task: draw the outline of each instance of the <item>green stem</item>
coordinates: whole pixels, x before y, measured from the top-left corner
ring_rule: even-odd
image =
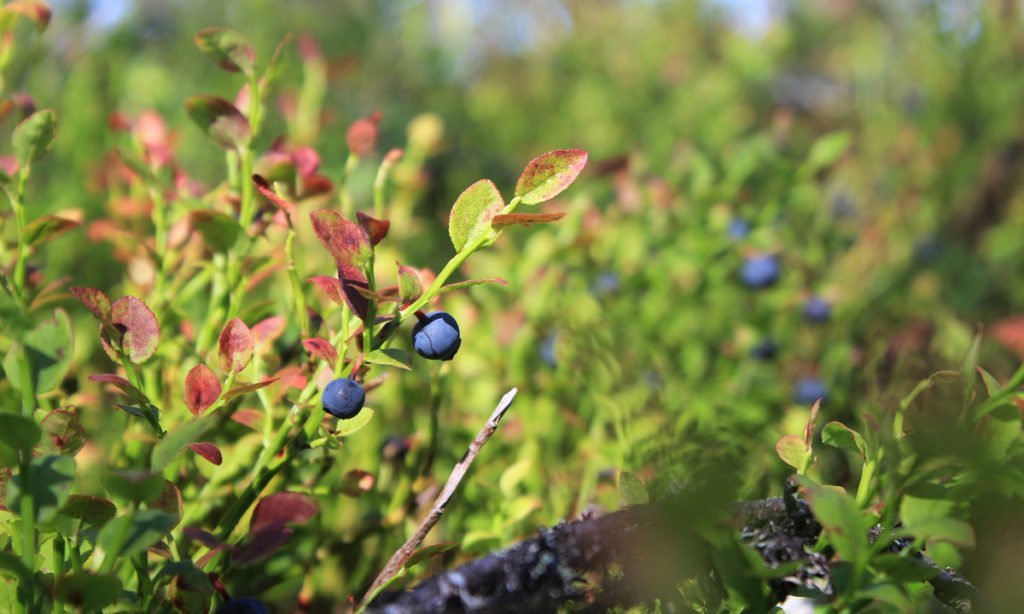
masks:
[[[34,610],[34,575],[36,568],[37,533],[35,523],[36,508],[31,484],[33,477],[31,470],[31,450],[21,452],[20,472],[23,495],[20,499],[20,517],[22,528],[22,561],[31,577],[23,585],[23,591],[25,611],[30,612]]]
[[[308,338],[311,333],[308,312],[302,285],[299,278],[293,252],[293,245],[296,235],[294,228],[292,227],[289,218],[289,229],[285,244],[285,251],[292,294],[294,313],[294,317],[299,321],[301,334],[302,338]]]
[[[17,236],[17,244],[16,257],[13,275],[14,284],[23,301],[27,304],[27,297],[25,296],[27,255],[29,247],[25,241],[24,230],[26,223],[26,216],[23,201],[24,189],[31,167],[27,165],[18,173],[17,180],[16,194],[11,200],[11,206],[15,216]]]

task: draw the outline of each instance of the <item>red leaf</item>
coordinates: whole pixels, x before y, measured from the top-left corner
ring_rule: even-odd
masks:
[[[268,378],[257,382],[247,383],[237,386],[229,391],[224,396],[224,400],[229,400],[238,396],[264,388],[272,384],[277,381],[277,378]]]
[[[52,11],[46,3],[39,0],[15,0],[6,4],[2,7],[4,12],[11,12],[20,14],[27,18],[35,23],[38,33],[44,31],[49,23],[52,15]]]
[[[305,524],[318,512],[318,506],[314,499],[304,494],[287,492],[280,492],[265,497],[255,506],[250,524],[249,535],[272,526],[284,526],[288,524]]]
[[[333,184],[329,178],[321,175],[309,175],[311,176],[301,177],[301,185],[300,198],[304,199],[328,193],[333,189]]]
[[[189,97],[185,103],[187,112],[193,122],[220,146],[230,151],[249,144],[252,135],[250,124],[244,115],[230,102],[219,97],[203,95]]]
[[[219,351],[222,368],[226,371],[239,372],[247,366],[251,359],[254,347],[253,337],[248,327],[239,318],[235,318],[226,325],[219,338]]]
[[[357,120],[350,125],[347,131],[346,136],[347,145],[352,153],[357,156],[364,157],[372,153],[376,145],[378,133],[378,125],[381,115],[378,111],[366,118],[362,118]]]
[[[372,255],[372,249],[367,234],[359,225],[344,218],[337,211],[323,209],[311,212],[310,216],[315,233],[322,243],[328,250],[338,263],[358,267],[364,266]]]
[[[259,192],[270,202],[286,212],[290,214],[294,211],[295,207],[293,203],[278,195],[268,181],[258,174],[252,174],[252,180]]]
[[[99,383],[110,383],[122,389],[135,388],[128,380],[115,374],[95,374],[88,377],[88,380]]]
[[[98,289],[86,287],[71,287],[70,291],[95,317],[101,321],[109,321],[111,309],[111,302],[105,293]]]
[[[190,540],[197,541],[205,546],[209,548],[217,548],[224,544],[211,533],[198,527],[188,526],[183,529],[183,535]]]
[[[563,191],[575,180],[587,163],[588,155],[586,151],[579,149],[565,149],[545,153],[532,160],[526,167],[517,182],[515,193],[527,205],[537,204],[549,200]]]
[[[553,222],[562,219],[565,215],[564,211],[559,213],[515,214],[503,214],[495,215],[491,221],[491,225],[496,229],[512,225],[530,225],[534,223],[542,223]]]
[[[215,444],[207,442],[197,442],[187,446],[193,451],[214,465],[221,465],[223,460],[221,451],[219,449]]]
[[[111,305],[111,320],[114,325],[122,334],[121,345],[129,359],[136,364],[144,362],[154,354],[159,343],[160,331],[158,322],[152,311],[147,307],[143,301],[133,296],[124,296]]]
[[[321,338],[314,338],[302,339],[302,344],[307,351],[316,358],[328,362],[332,369],[334,368],[338,357],[337,351],[330,342]]]
[[[300,177],[307,177],[315,174],[319,168],[320,162],[319,154],[313,148],[306,146],[295,147],[292,153],[292,159],[296,170]]]
[[[280,316],[271,316],[259,322],[252,327],[251,332],[255,345],[259,346],[270,343],[278,338],[284,331],[286,324],[285,318]]]
[[[245,543],[233,549],[231,553],[232,564],[239,566],[244,566],[264,559],[283,546],[289,539],[293,532],[292,529],[278,525],[274,525],[255,532],[251,532]]]
[[[241,409],[234,412],[231,417],[234,421],[247,427],[259,433],[263,418],[263,414],[260,410],[254,409]]]
[[[990,330],[994,338],[1002,345],[1016,354],[1020,357],[1024,357],[1024,316],[1014,316],[999,321],[992,325]]]
[[[306,280],[316,284],[327,296],[333,303],[340,305],[344,304],[345,300],[342,291],[341,281],[337,277],[323,276],[315,276]]]
[[[371,246],[376,246],[385,238],[389,230],[390,222],[386,220],[380,220],[361,212],[357,212],[356,215],[358,223],[363,229],[369,239]]]
[[[360,290],[369,290],[368,280],[360,268],[339,263],[339,270],[338,274],[344,298],[353,312],[365,321],[368,315],[369,305],[369,300]]]
[[[185,377],[184,395],[186,406],[193,415],[198,415],[214,404],[221,393],[222,389],[218,380],[211,370],[204,364],[199,364],[192,368]]]

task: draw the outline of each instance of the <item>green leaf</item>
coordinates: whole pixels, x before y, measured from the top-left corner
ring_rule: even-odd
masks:
[[[96,542],[98,547],[102,548],[106,556],[116,556],[127,558],[144,551],[162,539],[173,528],[176,519],[171,515],[161,511],[145,509],[134,512],[134,516],[120,516],[109,522],[99,532]],[[120,541],[124,534],[124,542]]]
[[[836,131],[820,137],[812,146],[806,162],[801,169],[801,173],[805,175],[812,175],[832,165],[842,156],[851,144],[851,135],[844,131]]]
[[[151,469],[155,472],[161,471],[185,448],[196,441],[213,425],[209,418],[196,419],[179,425],[170,431],[154,446],[151,457]]]
[[[894,580],[901,582],[915,582],[926,581],[936,576],[940,572],[937,568],[929,565],[919,558],[912,556],[904,556],[896,554],[881,554],[872,558],[872,566]]]
[[[203,209],[190,212],[189,219],[194,228],[199,231],[208,247],[215,253],[224,253],[229,251],[235,244],[243,230],[235,218],[218,211]]]
[[[54,455],[34,458],[29,467],[29,491],[33,497],[37,520],[41,523],[49,523],[68,498],[74,477],[76,465],[71,457]],[[24,493],[25,476],[20,474],[12,477],[9,483],[7,493],[7,506],[11,509],[20,509],[20,500]]]
[[[25,566],[21,559],[12,553],[0,551],[0,575],[10,576],[22,581],[27,578],[31,577],[31,573]]]
[[[964,382],[964,392],[965,404],[970,402],[973,399],[977,383],[977,366],[979,355],[982,336],[978,333],[974,338],[960,365],[960,372]]]
[[[16,158],[20,166],[24,167],[42,158],[51,147],[56,133],[56,115],[52,110],[46,109],[34,113],[20,122],[12,134],[12,141]]]
[[[11,412],[0,412],[0,442],[16,450],[30,450],[39,442],[42,433],[40,428],[33,419]]]
[[[633,474],[629,472],[621,471],[618,478],[618,488],[620,497],[625,505],[634,505],[649,503],[649,494],[643,482]]]
[[[833,421],[824,426],[821,433],[822,443],[838,448],[858,452],[862,458],[866,458],[866,444],[864,438],[857,432],[839,422]]]
[[[499,479],[498,486],[505,498],[509,499],[516,494],[517,487],[526,477],[531,471],[533,464],[533,460],[530,456],[520,460],[507,467],[502,473]]]
[[[104,486],[111,495],[128,501],[139,502],[149,501],[158,495],[164,486],[164,479],[161,474],[138,470],[120,470],[108,473],[104,478]]]
[[[373,351],[363,357],[365,363],[389,366],[411,371],[413,358],[411,354],[403,350],[396,348],[386,348]]]
[[[375,413],[372,409],[364,407],[356,416],[350,419],[338,419],[337,426],[333,435],[336,437],[345,437],[353,434],[360,430],[368,424]]]
[[[779,439],[776,445],[776,451],[781,460],[801,472],[805,469],[807,463],[811,452],[807,447],[802,437],[795,435],[786,435]]]
[[[532,160],[526,167],[517,182],[515,194],[524,204],[531,205],[538,204],[555,197],[573,183],[586,165],[588,158],[587,152],[579,149],[565,149],[545,153]]]
[[[96,575],[86,572],[77,572],[59,579],[56,585],[56,593],[62,601],[76,607],[76,611],[88,611],[99,610],[116,602],[122,593],[122,586],[120,580],[114,575]]]
[[[185,103],[188,114],[195,124],[208,136],[225,149],[234,150],[248,145],[252,136],[250,124],[246,118],[233,104],[226,100],[215,96],[200,95],[188,98]]]
[[[866,561],[869,554],[869,546],[867,542],[867,523],[853,499],[849,496],[833,488],[814,488],[809,492],[808,499],[813,514],[821,525],[830,542],[842,559],[858,565]]]
[[[52,216],[48,215],[37,218],[28,223],[23,230],[24,241],[29,245],[35,246],[44,243],[80,226],[80,222],[56,216]]]
[[[408,569],[418,563],[441,555],[459,547],[459,542],[449,541],[451,542],[443,542],[419,548],[414,551],[405,562],[403,566]]]
[[[493,217],[501,212],[505,205],[503,198],[497,188],[490,180],[483,179],[476,182],[464,190],[457,199],[451,210],[449,221],[449,234],[453,245],[457,252],[461,251],[465,246],[484,236],[492,230],[490,224]]]
[[[420,298],[423,292],[422,282],[415,270],[398,262],[398,283],[399,295],[403,305],[408,305]]]
[[[98,529],[111,520],[116,514],[116,506],[109,500],[102,497],[76,494],[71,494],[54,519],[54,524],[57,531],[66,536],[72,536],[77,529],[79,522],[83,525],[93,527]]]
[[[42,321],[24,335],[22,342],[27,353],[32,377],[36,392],[40,394],[52,391],[58,387],[70,368],[73,355],[74,336],[70,319],[63,309],[58,308],[54,311],[53,318]],[[4,359],[4,371],[13,388],[20,391],[21,385],[21,373],[19,355],[22,351],[22,346],[13,344]]]
[[[244,36],[233,30],[222,28],[207,28],[200,31],[195,37],[195,43],[201,52],[214,63],[223,69],[230,72],[241,72],[250,78],[253,74],[255,54],[252,46]]]
[[[908,612],[913,610],[911,602],[905,591],[900,585],[892,583],[877,583],[859,590],[856,596],[867,599],[871,599],[894,606],[901,612]]]
[[[927,542],[941,541],[950,543],[957,546],[969,548],[975,546],[975,537],[972,527],[965,521],[949,517],[933,517],[918,519],[911,523],[906,523],[903,529],[897,532],[897,536],[904,537],[910,537]]]

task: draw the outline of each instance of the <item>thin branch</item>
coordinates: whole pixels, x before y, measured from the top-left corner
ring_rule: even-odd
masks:
[[[383,586],[402,569],[405,563],[439,520],[470,466],[480,451],[497,429],[499,422],[511,405],[517,393],[517,389],[512,387],[502,398],[483,427],[472,441],[467,451],[453,469],[444,487],[427,515],[414,533],[401,548],[397,550],[374,581],[360,603],[360,608],[369,603],[379,590]]]

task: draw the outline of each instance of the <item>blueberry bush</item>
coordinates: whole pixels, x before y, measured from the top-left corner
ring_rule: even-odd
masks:
[[[13,0],[0,6],[0,261],[0,609],[7,611],[213,612],[362,611],[396,603],[443,571],[499,553],[562,521],[667,511],[671,528],[643,548],[643,574],[626,564],[585,571],[553,556],[533,576],[558,575],[570,588],[545,608],[645,611],[769,611],[792,596],[808,599],[821,611],[1012,611],[1024,598],[1019,582],[1024,486],[1024,296],[1020,283],[1024,135],[1018,120],[1024,16],[1013,2],[778,2],[768,22],[750,25],[712,1],[519,3],[299,2],[285,12],[273,2],[137,3],[109,22],[102,3]],[[514,386],[519,392],[497,430],[486,414]],[[448,608],[469,610],[480,587],[464,587]],[[747,509],[782,510],[760,524]]]

